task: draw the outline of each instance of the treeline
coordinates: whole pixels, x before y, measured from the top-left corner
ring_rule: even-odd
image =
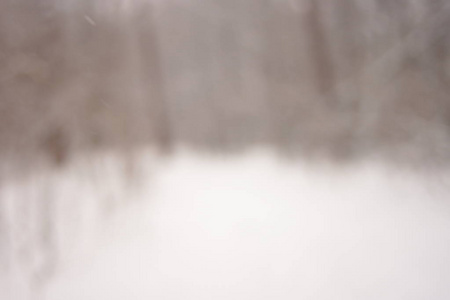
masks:
[[[150,3],[146,8],[134,8],[128,13],[120,1],[105,3],[101,1],[57,1],[53,0],[35,1],[6,1],[1,2],[0,15],[1,74],[0,91],[0,151],[3,159],[29,163],[43,155],[56,164],[63,164],[75,153],[97,149],[112,149],[125,150],[149,142],[164,146],[168,142],[164,118],[165,110],[163,83],[156,32]]]
[[[3,160],[33,161],[39,153],[61,165],[75,153],[100,148],[127,150],[146,144],[156,145],[165,151],[178,144],[187,144],[201,149],[223,151],[236,151],[257,145],[270,145],[284,153],[348,158],[377,154],[395,154],[408,158],[447,157],[450,131],[449,60],[450,35],[446,29],[450,22],[450,10],[446,1],[315,0],[193,0],[147,1],[3,0],[0,4],[0,152]]]
[[[450,37],[445,29],[449,24],[449,6],[443,1],[395,1],[361,0],[320,1],[308,0],[282,1],[256,1],[179,1],[165,6],[159,20],[162,40],[172,131],[176,140],[182,140],[186,143],[222,149],[243,147],[256,144],[267,144],[275,146],[283,153],[350,158],[371,155],[391,155],[409,160],[447,157],[449,137],[449,55]]]

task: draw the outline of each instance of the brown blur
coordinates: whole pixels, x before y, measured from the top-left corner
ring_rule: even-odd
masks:
[[[39,154],[59,165],[81,152],[109,148],[121,151],[147,144],[156,145],[166,152],[175,144],[185,144],[207,150],[233,151],[257,145],[269,145],[285,153],[346,158],[377,154],[416,160],[447,158],[449,135],[449,67],[448,6],[445,1],[399,1],[363,0],[317,1],[307,0],[251,1],[224,0],[208,1],[110,1],[2,0],[1,5],[0,59],[1,63],[0,98],[0,154],[3,159],[29,163]]]

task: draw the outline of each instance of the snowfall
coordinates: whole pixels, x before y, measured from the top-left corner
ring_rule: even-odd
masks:
[[[132,200],[100,218],[96,209],[88,206],[98,194],[73,188],[74,174],[52,175],[59,178],[61,190],[77,201],[87,207],[82,214],[86,220],[84,229],[79,229],[78,242],[71,242],[70,225],[61,225],[60,235],[67,245],[64,267],[60,268],[56,276],[37,291],[27,292],[19,284],[21,276],[19,269],[0,285],[1,299],[90,300],[156,299],[167,300],[220,300],[306,299],[317,300],[333,299],[396,300],[403,299],[450,300],[450,171],[427,172],[393,166],[376,160],[342,164],[283,159],[267,150],[256,150],[240,156],[211,155],[182,151],[170,158],[142,165],[136,191],[129,194]],[[118,197],[126,197],[117,186],[119,181],[111,178],[115,168],[106,168],[107,172],[95,181],[86,178],[86,184],[109,186]],[[81,163],[70,171],[75,174],[84,167]]]

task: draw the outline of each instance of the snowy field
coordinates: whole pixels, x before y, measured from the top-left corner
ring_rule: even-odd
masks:
[[[200,156],[185,152],[161,163],[139,195],[142,201],[134,201],[112,217],[96,239],[90,239],[92,255],[78,255],[40,292],[31,298],[50,300],[113,300],[132,299],[197,300],[226,299],[241,300],[284,299],[350,299],[404,299],[443,300],[450,299],[450,174],[425,174],[391,168],[376,162],[357,163],[340,167],[325,163],[318,165],[297,161],[284,161],[265,151],[259,151],[237,158]],[[17,291],[10,291],[8,299],[15,300],[21,297]]]

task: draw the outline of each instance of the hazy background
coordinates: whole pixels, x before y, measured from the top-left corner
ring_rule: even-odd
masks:
[[[241,199],[228,209],[235,212],[250,199],[259,199],[265,196],[252,196],[267,182],[273,182],[273,203],[284,203],[282,199],[306,198],[306,208],[281,204],[277,207],[303,211],[320,199],[348,200],[366,209],[371,206],[358,198],[383,204],[382,215],[396,210],[389,204],[415,186],[421,191],[412,193],[420,205],[403,208],[422,216],[423,211],[446,212],[449,181],[447,173],[450,150],[450,30],[450,2],[443,0],[175,0],[0,0],[0,275],[0,293],[16,293],[22,286],[40,289],[83,254],[92,252],[100,229],[112,226],[109,220],[134,202],[169,202],[158,196],[189,182],[188,197],[213,200],[214,205],[229,201],[224,196],[244,169],[253,174],[243,178],[238,190],[248,192],[232,194],[228,198]],[[428,234],[435,234],[435,227],[444,230],[438,244],[447,249],[449,231],[442,225],[430,225]],[[197,193],[206,188],[209,176],[221,178],[215,193]],[[297,235],[300,225],[294,222],[285,232]],[[445,264],[450,260],[444,252],[433,261]],[[307,176],[308,188],[302,190],[298,176]],[[338,196],[315,194],[330,187]],[[258,209],[258,200],[252,200],[247,213]],[[339,215],[345,219],[355,213],[344,209]],[[285,187],[287,182],[298,182],[298,190]],[[446,291],[438,296],[418,299],[445,299]],[[405,228],[416,223],[416,218],[407,219]],[[430,248],[422,251],[429,254],[437,246],[430,241]],[[230,170],[223,166],[223,159],[235,167]],[[342,230],[352,233],[354,227],[345,225]],[[364,191],[376,185],[369,198]],[[288,272],[281,275],[293,280],[295,276]],[[329,299],[324,296],[313,297],[309,294],[308,299]],[[354,241],[364,240],[362,235],[353,236]],[[257,299],[251,292],[243,299]],[[390,295],[376,299],[400,299]],[[270,221],[260,228],[272,229]],[[359,183],[357,173],[367,180]],[[188,196],[179,194],[179,202]],[[227,291],[238,291],[232,285]],[[392,286],[388,291],[400,291]]]
[[[449,134],[449,62],[448,3],[444,1],[385,1],[369,0],[311,1],[295,0],[199,1],[189,0],[143,1],[25,0],[1,0],[1,7],[1,156],[24,162],[27,156],[45,155],[58,164],[66,162],[79,153],[99,149],[133,149],[151,143],[167,151],[172,145],[181,143],[207,150],[232,151],[258,145],[267,145],[294,154],[348,158],[372,155],[393,155],[410,160],[436,158],[441,163],[447,159]]]

